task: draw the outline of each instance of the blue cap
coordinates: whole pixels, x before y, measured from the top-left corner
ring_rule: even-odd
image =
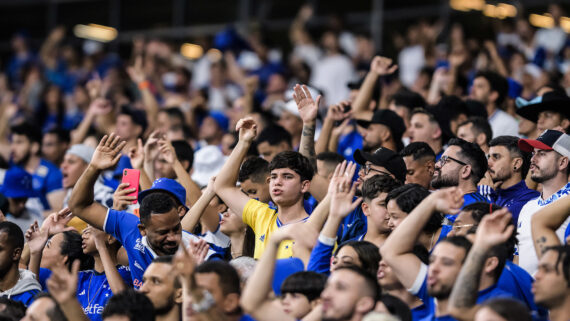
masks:
[[[209,116],[213,118],[221,129],[225,132],[229,131],[228,130],[229,124],[229,119],[224,113],[217,111],[209,111]]]
[[[27,172],[20,167],[14,166],[6,171],[3,184],[0,191],[5,197],[10,198],[26,198],[35,197],[36,193],[34,192],[33,187],[32,181],[33,179],[32,175]]]
[[[159,178],[153,182],[151,188],[145,190],[139,193],[138,198],[138,202],[141,203],[144,198],[152,193],[156,191],[162,191],[166,192],[170,194],[182,205],[188,210],[185,204],[186,196],[186,191],[184,187],[179,183],[173,179],[163,178]]]
[[[281,286],[284,280],[291,275],[297,272],[304,271],[304,265],[301,259],[294,257],[290,258],[276,260],[275,271],[272,283],[272,287],[275,294],[277,296],[281,295]]]

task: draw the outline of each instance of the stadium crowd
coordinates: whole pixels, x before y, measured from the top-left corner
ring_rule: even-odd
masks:
[[[498,25],[493,40],[467,36],[461,24],[446,26],[440,21],[415,23],[393,42],[399,53],[393,59],[376,54],[371,36],[352,32],[334,23],[317,33],[311,27],[312,7],[303,6],[289,29],[290,43],[278,46],[256,32],[246,37],[228,28],[211,39],[215,49],[189,64],[166,40],[136,38],[129,57],[121,57],[98,43],[88,41],[81,49],[69,44],[64,27],[53,29],[39,48],[34,48],[23,31],[12,38],[13,57],[2,64],[0,83],[0,320],[102,320],[109,321],[160,320],[403,320],[570,320],[570,185],[570,38],[561,27],[562,7],[553,3],[548,9],[556,25],[550,29],[536,29],[523,19],[510,19]]]

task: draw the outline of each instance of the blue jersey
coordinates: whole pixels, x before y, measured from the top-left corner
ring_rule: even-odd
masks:
[[[32,304],[35,299],[35,296],[41,291],[37,290],[31,290],[25,292],[10,296],[9,295],[9,299],[23,303],[26,307],[27,307]]]
[[[430,312],[431,318],[426,318],[426,320],[456,320],[448,315],[436,317],[436,304],[435,299],[428,294],[427,285],[427,272],[428,268],[426,264],[422,264],[415,282],[409,292],[421,299],[424,304],[429,312]],[[481,304],[489,299],[501,297],[502,298],[513,298],[511,294],[502,290],[495,285],[492,286],[478,292],[477,304]]]
[[[41,159],[38,167],[32,175],[33,178],[32,183],[35,194],[38,196],[45,211],[51,209],[48,202],[46,195],[53,191],[57,190],[62,189],[62,174],[59,168],[55,165],[47,160]]]
[[[339,140],[337,151],[340,154],[348,161],[355,162],[353,156],[354,152],[358,149],[362,149],[363,145],[363,139],[361,135],[355,130],[348,134],[341,137]]]
[[[101,315],[103,309],[107,302],[113,294],[105,273],[100,273],[93,270],[89,270],[85,271],[80,271],[78,277],[77,298],[81,305],[85,313],[91,320],[96,321],[102,320]],[[130,272],[127,267],[121,266],[118,267],[118,271],[124,281],[129,287],[132,282]]]
[[[142,284],[143,276],[145,270],[151,263],[154,258],[158,256],[149,245],[146,236],[142,236],[138,227],[140,223],[139,218],[134,215],[127,212],[109,209],[107,213],[104,225],[104,231],[117,239],[123,246],[127,252],[133,285],[134,289],[139,289]],[[182,243],[185,247],[189,246],[191,240],[196,240],[199,238],[186,231],[182,231]],[[207,256],[208,259],[214,252],[210,249]]]
[[[495,193],[491,193],[491,198],[492,202],[500,206],[508,208],[512,215],[515,226],[517,226],[518,217],[520,212],[522,208],[527,202],[540,196],[540,192],[528,188],[524,180],[521,180],[520,182],[510,187],[505,189],[500,189],[493,192]]]

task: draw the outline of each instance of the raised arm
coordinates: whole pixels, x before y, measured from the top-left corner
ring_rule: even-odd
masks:
[[[257,126],[251,117],[239,120],[235,128],[239,133],[239,139],[237,144],[217,176],[214,185],[214,189],[216,193],[228,207],[241,218],[243,210],[248,201],[250,200],[248,196],[243,193],[236,185],[240,167],[246,155],[248,150],[257,134]]]
[[[28,264],[28,269],[32,272],[37,276],[39,276],[40,264],[42,256],[43,250],[47,242],[48,238],[48,230],[41,231],[36,220],[25,233],[26,244],[29,248],[30,254],[30,260]]]
[[[145,161],[144,147],[141,139],[139,138],[137,141],[137,147],[131,147],[128,152],[128,156],[134,169],[138,169],[140,172],[140,177],[139,181],[140,189],[143,190],[150,188],[152,186],[152,182],[144,168],[144,159]]]
[[[320,94],[314,101],[306,85],[301,86],[297,84],[294,88],[293,98],[294,98],[298,108],[299,114],[302,120],[303,124],[302,134],[300,144],[299,151],[303,156],[307,157],[313,166],[316,171],[316,157],[314,140],[316,125],[316,121],[318,110],[318,108],[321,98]]]
[[[382,257],[392,269],[404,287],[411,288],[420,270],[421,262],[412,252],[414,246],[417,242],[419,235],[433,213],[437,211],[445,213],[456,213],[459,211],[463,201],[462,194],[456,187],[436,191],[423,200],[403,221],[391,234],[380,249]]]
[[[211,231],[215,231],[219,223],[219,216],[216,210],[208,206],[210,202],[216,195],[214,191],[214,185],[215,177],[211,177],[206,188],[200,197],[192,206],[183,218],[181,222],[183,230],[192,231],[198,222],[203,219],[207,229]]]
[[[488,256],[489,251],[495,246],[506,242],[512,234],[514,230],[514,226],[511,222],[511,215],[506,208],[503,208],[488,215],[483,218],[477,229],[475,241],[465,261],[454,285],[450,297],[450,303],[448,307],[448,312],[455,318],[462,321],[473,320],[476,313],[479,308],[477,304],[477,296],[479,289],[480,278]]]
[[[74,215],[82,219],[91,225],[99,229],[103,229],[104,221],[105,223],[107,209],[100,204],[94,201],[94,185],[101,172],[116,165],[121,157],[121,151],[126,143],[113,133],[108,136],[106,134],[101,140],[94,153],[92,159],[87,168],[78,180],[73,189],[68,203],[69,207]]]
[[[142,55],[138,55],[135,59],[134,65],[127,68],[127,72],[132,81],[137,84],[141,95],[149,126],[149,128],[155,128],[159,106],[157,101],[154,95],[150,89],[150,84],[145,75],[143,68],[143,59]]]
[[[373,58],[370,66],[370,70],[367,74],[359,90],[359,92],[352,104],[352,109],[356,118],[360,117],[360,114],[366,111],[372,98],[372,94],[377,81],[379,77],[394,73],[398,67],[397,65],[392,65],[392,59],[387,58],[385,57],[377,56]]]
[[[113,238],[102,231],[89,226],[87,231],[83,233],[91,233],[97,250],[101,259],[108,282],[112,292],[115,294],[122,292],[126,287],[125,282],[117,270],[117,252],[118,248],[111,249],[108,239]]]
[[[531,217],[531,226],[532,236],[534,243],[534,248],[539,259],[542,256],[544,249],[551,246],[560,245],[560,240],[555,232],[564,222],[570,214],[570,196],[566,196],[561,199],[546,206]]]
[[[68,320],[81,321],[91,321],[85,314],[81,305],[76,297],[77,292],[78,274],[80,263],[78,259],[72,263],[72,271],[70,272],[63,264],[55,267],[51,276],[47,281],[47,286],[50,293],[59,305],[62,311]]]

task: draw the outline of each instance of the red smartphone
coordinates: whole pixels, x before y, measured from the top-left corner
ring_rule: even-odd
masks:
[[[136,169],[124,169],[123,173],[122,182],[123,183],[127,183],[130,185],[126,188],[133,188],[137,189],[133,192],[126,195],[128,196],[134,196],[138,198],[139,187],[140,171]],[[136,199],[133,203],[134,204],[138,203]]]

